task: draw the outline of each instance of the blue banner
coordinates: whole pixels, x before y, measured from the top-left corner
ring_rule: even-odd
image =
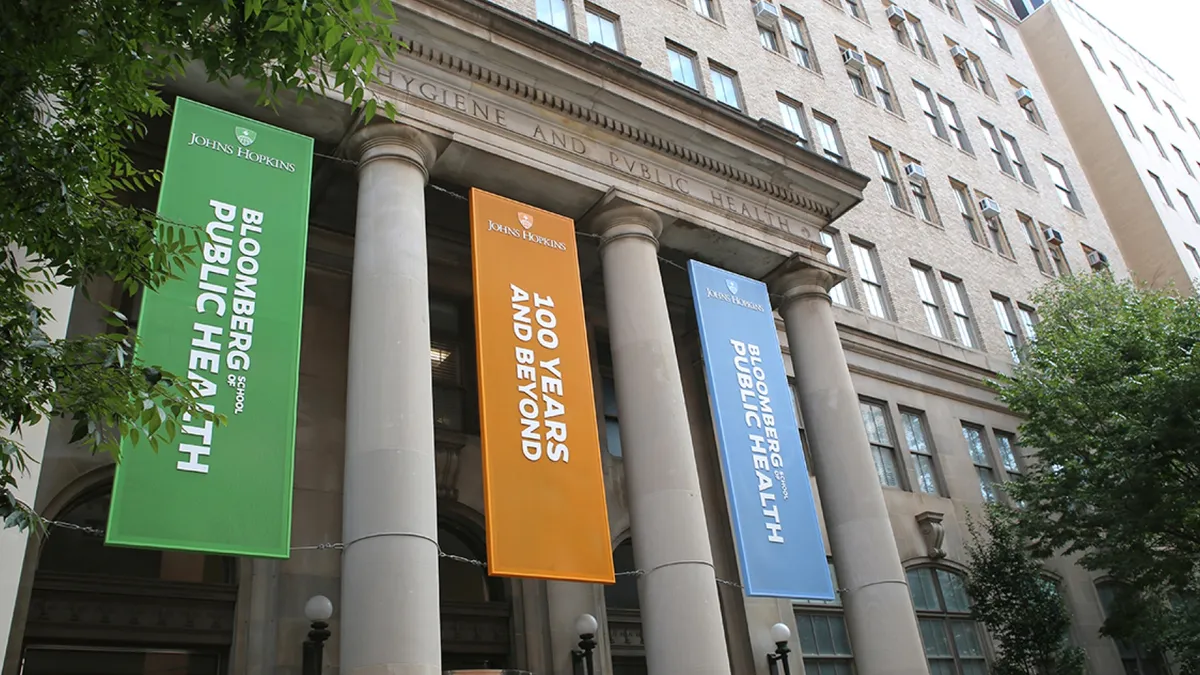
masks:
[[[796,599],[834,599],[833,590],[777,331],[766,284],[692,260],[688,263],[712,408],[743,583],[747,595]]]

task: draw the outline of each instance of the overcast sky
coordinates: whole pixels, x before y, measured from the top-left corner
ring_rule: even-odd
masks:
[[[1180,86],[1188,103],[1189,116],[1196,118],[1200,113],[1200,70],[1197,66],[1200,44],[1200,0],[1074,0],[1172,76]]]

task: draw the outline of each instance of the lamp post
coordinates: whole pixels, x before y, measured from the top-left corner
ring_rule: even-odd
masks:
[[[311,628],[306,639],[303,643],[302,660],[302,675],[321,675],[323,666],[323,650],[324,642],[331,636],[327,621],[333,614],[333,604],[328,598],[322,595],[317,595],[310,598],[306,604],[304,610],[306,618],[311,622]]]
[[[790,637],[790,629],[784,623],[776,623],[770,629],[771,640],[777,645],[774,653],[768,653],[767,658],[770,675],[790,675],[789,652],[788,641]],[[782,662],[782,671],[779,667]]]
[[[597,644],[595,634],[598,627],[597,619],[593,616],[585,613],[579,616],[575,622],[575,631],[580,637],[577,650],[571,650],[574,675],[595,675],[593,652]]]

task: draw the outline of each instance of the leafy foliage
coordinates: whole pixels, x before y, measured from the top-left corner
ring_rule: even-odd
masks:
[[[54,341],[41,328],[52,318],[38,296],[58,284],[83,288],[93,278],[111,278],[130,296],[143,287],[156,288],[188,265],[203,232],[185,224],[156,222],[155,214],[138,207],[138,194],[155,190],[160,172],[136,166],[127,149],[146,134],[145,119],[169,112],[158,86],[194,66],[228,87],[249,86],[257,90],[260,104],[273,105],[282,95],[338,94],[370,118],[376,112],[374,99],[364,102],[378,59],[393,56],[400,45],[391,33],[392,3],[348,0],[4,0],[0,19],[0,240],[8,246],[0,258],[0,422],[12,432],[0,442],[0,516],[6,526],[28,527],[39,522],[13,491],[28,459],[15,431],[49,416],[75,419],[75,439],[93,451],[119,453],[120,439],[146,440],[153,449],[174,437],[185,414],[216,418],[199,408],[187,381],[134,359],[135,339],[124,317],[109,307],[110,333]]]
[[[1031,554],[1026,540],[1017,525],[1015,513],[1007,507],[993,503],[988,508],[982,530],[972,521],[970,525],[973,541],[966,543],[970,565],[966,586],[973,603],[972,611],[975,618],[986,625],[999,644],[999,656],[992,665],[993,675],[1082,675],[1084,671],[1083,652],[1066,642],[1070,625],[1070,615],[1053,582],[1043,578],[1041,562]]]
[[[1035,297],[1041,316],[1037,338],[1013,376],[995,383],[1002,401],[1027,420],[1022,425],[1025,446],[1038,449],[1038,464],[1009,490],[1023,506],[1019,518],[1040,556],[1058,550],[1080,554],[1080,563],[1088,569],[1105,572],[1125,589],[1130,602],[1119,603],[1105,631],[1151,647],[1167,649],[1193,672],[1200,672],[1200,612],[1196,607],[1200,585],[1200,397],[1200,299],[1143,289],[1102,276],[1087,275],[1061,281]]]

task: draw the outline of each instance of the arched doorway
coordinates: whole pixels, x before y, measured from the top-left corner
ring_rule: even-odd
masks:
[[[228,657],[234,634],[234,615],[237,590],[233,558],[171,551],[108,547],[100,536],[57,526],[50,532],[40,551],[24,634],[21,675],[224,675],[228,670]],[[57,517],[59,521],[102,530],[108,516],[111,484],[80,496]]]
[[[511,659],[512,640],[509,602],[503,579],[488,576],[486,568],[460,560],[442,557],[439,563],[439,577],[441,608],[442,653],[443,669],[503,668],[512,666]],[[481,534],[476,527],[453,518],[441,517],[439,521],[439,544],[445,554],[475,561],[485,560],[486,548]]]
[[[605,587],[605,599],[612,655],[613,675],[647,675],[647,670],[641,624],[637,577],[630,573],[636,570],[631,539],[626,539],[613,550],[614,567],[617,574],[616,583]]]

